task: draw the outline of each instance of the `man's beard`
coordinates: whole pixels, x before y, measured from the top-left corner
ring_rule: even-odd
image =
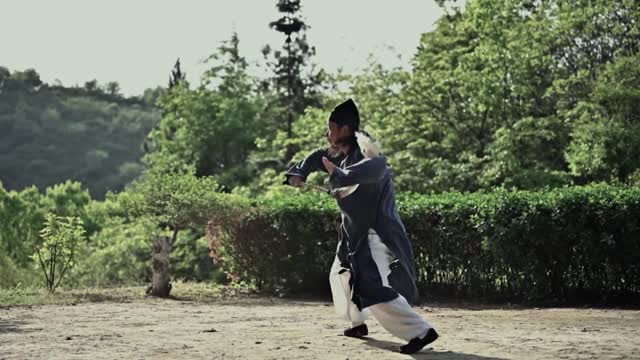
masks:
[[[330,144],[329,149],[328,147],[327,152],[331,158],[335,158],[339,157],[341,153],[340,149],[332,144]]]
[[[348,143],[349,137],[349,136],[336,140],[335,144],[328,141],[329,143],[329,149],[328,147],[327,152],[331,158],[336,158],[340,156],[341,156],[341,151],[340,146]]]

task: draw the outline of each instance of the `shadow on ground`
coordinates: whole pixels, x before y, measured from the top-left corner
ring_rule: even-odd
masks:
[[[26,333],[41,330],[43,329],[36,329],[28,328],[26,329],[23,327],[29,323],[20,320],[0,319],[0,334],[19,333]]]
[[[415,359],[445,360],[508,360],[504,358],[490,357],[449,351],[440,352],[431,349],[429,345],[419,353],[408,355]],[[399,347],[404,344],[395,342],[379,340],[368,338],[364,338],[366,345],[394,352],[399,352]]]

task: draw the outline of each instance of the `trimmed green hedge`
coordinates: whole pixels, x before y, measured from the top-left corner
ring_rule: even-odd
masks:
[[[207,232],[214,259],[222,262],[224,268],[232,277],[254,283],[263,290],[293,292],[325,293],[329,290],[327,274],[334,256],[337,244],[337,229],[339,218],[339,213],[334,201],[326,195],[304,193],[300,194],[294,193],[287,197],[280,197],[269,199],[261,199],[254,202],[252,208],[241,217],[217,226],[209,225]]]
[[[582,299],[592,301],[605,300],[618,295],[640,295],[640,187],[623,188],[605,185],[583,186],[535,192],[515,192],[499,191],[483,194],[448,193],[437,195],[399,194],[398,199],[399,211],[413,245],[419,277],[418,285],[423,296],[431,294],[520,300],[527,299],[569,300]],[[288,196],[256,201],[248,212],[233,223],[220,224],[221,231],[210,231],[209,236],[217,241],[215,253],[229,272],[264,289],[273,290],[329,293],[327,276],[337,244],[338,209],[332,199],[321,194],[300,193]]]

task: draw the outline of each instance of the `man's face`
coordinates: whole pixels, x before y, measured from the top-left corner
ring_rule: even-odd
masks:
[[[347,139],[351,135],[349,126],[341,126],[331,121],[327,121],[327,127],[326,136],[328,141],[332,147],[337,148],[340,141]]]

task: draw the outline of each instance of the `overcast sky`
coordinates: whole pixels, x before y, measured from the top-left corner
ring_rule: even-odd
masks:
[[[46,83],[59,79],[67,87],[96,78],[100,84],[116,80],[126,95],[141,94],[145,88],[166,85],[170,69],[179,56],[190,81],[197,83],[203,68],[201,61],[235,30],[239,34],[241,54],[251,61],[261,60],[260,48],[267,43],[276,48],[282,44],[283,37],[268,27],[268,23],[278,18],[275,0],[186,0],[180,1],[149,0],[1,0],[0,7],[0,66],[8,67],[11,71],[35,68]],[[385,65],[408,64],[415,51],[421,34],[432,29],[433,23],[443,12],[432,0],[302,0],[302,13],[310,27],[307,33],[309,42],[316,47],[317,53],[314,62],[332,72],[341,67],[348,72],[353,72],[365,65],[369,52]],[[395,54],[403,56],[399,63]]]

